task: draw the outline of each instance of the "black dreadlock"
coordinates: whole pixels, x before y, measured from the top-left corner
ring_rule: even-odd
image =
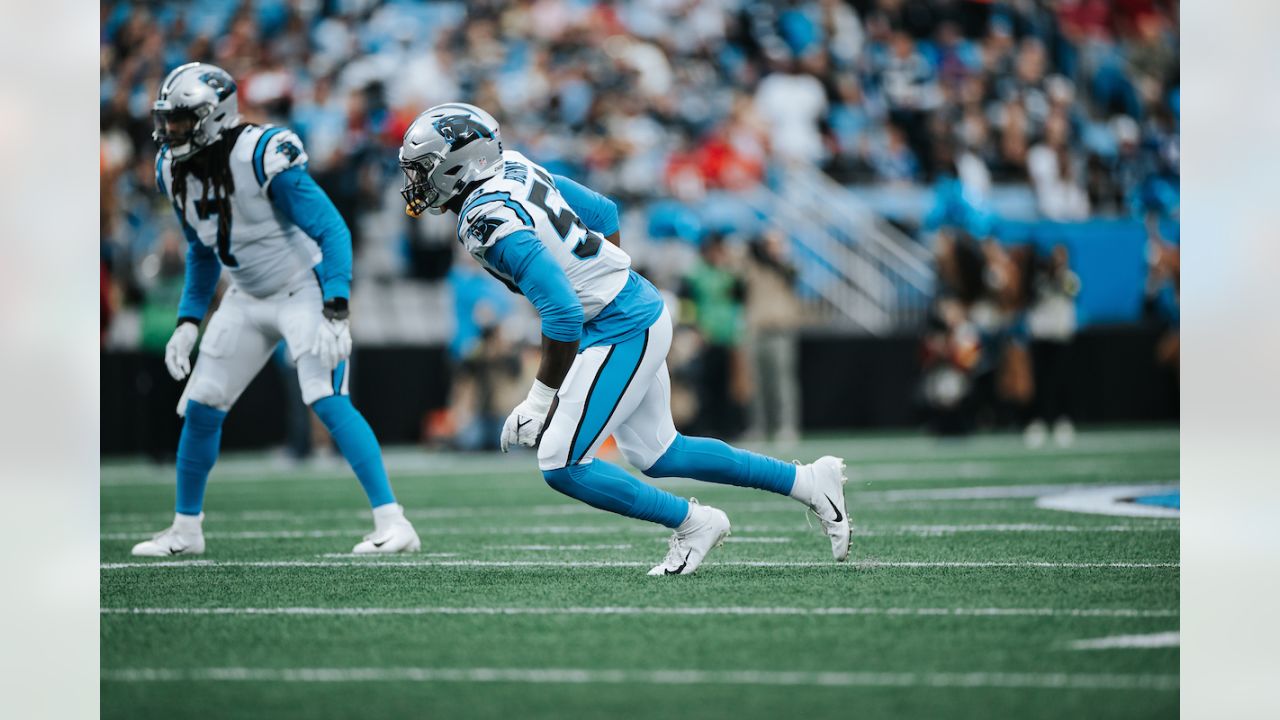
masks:
[[[228,130],[216,141],[181,161],[175,160],[172,165],[173,195],[178,207],[186,209],[188,174],[193,175],[201,181],[203,195],[197,206],[209,209],[211,190],[213,195],[212,211],[216,212],[218,220],[218,239],[217,246],[220,250],[229,247],[232,216],[230,199],[235,190],[234,181],[230,166],[229,157],[239,135],[247,126],[242,124]],[[224,264],[235,266],[235,261],[229,254],[219,253]]]

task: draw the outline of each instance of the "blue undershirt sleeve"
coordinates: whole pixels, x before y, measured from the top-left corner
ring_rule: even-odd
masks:
[[[567,177],[552,174],[556,188],[577,215],[581,218],[588,228],[607,237],[619,230],[619,215],[617,205],[607,197],[578,183]]]
[[[193,228],[180,215],[178,219],[188,243],[188,250],[185,271],[184,285],[178,309],[178,318],[193,318],[198,322],[203,319],[211,303],[221,272],[221,266],[214,251],[201,243]]]
[[[541,318],[543,335],[557,341],[572,342],[580,339],[584,320],[583,308],[563,270],[555,261],[531,231],[520,230],[499,240],[485,252],[485,260],[496,269],[509,276],[536,308]]]
[[[273,178],[269,187],[269,195],[274,205],[291,221],[318,243],[324,256],[318,266],[324,300],[329,300],[336,297],[349,298],[352,272],[352,245],[350,232],[342,217],[326,194],[302,166],[288,169]]]

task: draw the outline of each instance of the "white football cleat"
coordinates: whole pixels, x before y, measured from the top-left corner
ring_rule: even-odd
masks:
[[[404,508],[398,504],[393,503],[374,508],[375,531],[365,536],[352,550],[353,554],[418,552],[421,548],[421,542],[413,526],[404,515]]]
[[[699,504],[696,499],[691,498],[689,516],[673,534],[669,540],[669,551],[664,561],[647,572],[650,576],[694,574],[710,550],[721,545],[730,532],[731,526],[726,514],[721,510]]]
[[[844,491],[846,479],[844,473],[845,465],[843,459],[832,456],[825,456],[812,463],[797,467],[797,477],[792,496],[804,503],[820,521],[826,534],[830,539],[833,557],[841,563],[849,556],[851,531]]]
[[[204,514],[194,517],[176,513],[173,525],[154,536],[149,540],[138,543],[132,549],[132,556],[166,557],[181,555],[198,555],[204,553],[205,545],[201,525]]]

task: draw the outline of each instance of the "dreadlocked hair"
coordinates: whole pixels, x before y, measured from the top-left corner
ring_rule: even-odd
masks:
[[[240,125],[223,133],[219,139],[184,160],[174,161],[172,166],[173,184],[173,194],[179,208],[185,208],[187,199],[187,180],[189,175],[193,175],[201,181],[202,197],[198,202],[200,207],[211,208],[217,214],[218,247],[228,247],[232,220],[230,199],[235,189],[229,158],[236,139],[245,126]]]

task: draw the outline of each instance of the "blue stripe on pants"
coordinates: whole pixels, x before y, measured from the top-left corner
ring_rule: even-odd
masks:
[[[584,404],[582,414],[571,441],[567,465],[574,465],[580,461],[599,437],[613,415],[621,399],[633,380],[644,357],[648,344],[649,330],[632,338],[611,346],[609,353],[597,373]]]

